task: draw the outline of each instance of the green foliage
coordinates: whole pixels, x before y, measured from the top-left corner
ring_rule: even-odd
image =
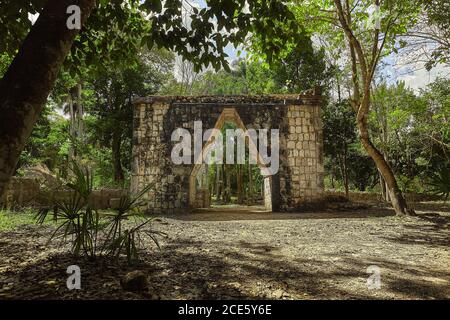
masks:
[[[406,88],[402,82],[389,86],[384,83],[379,84],[374,90],[372,98],[372,111],[369,116],[369,121],[374,142],[382,151],[388,159],[399,179],[399,183],[405,191],[422,190],[423,181],[447,164],[449,160],[449,128],[448,124],[450,105],[449,79],[438,78],[426,88],[420,91],[420,95],[416,95],[411,89]]]
[[[32,132],[32,133],[23,151],[20,156],[17,167],[19,175],[23,168],[40,163],[44,164],[57,175],[64,177],[67,175],[67,157],[70,144],[69,125],[68,120],[63,117],[55,110],[55,106],[51,104],[46,105]]]
[[[323,123],[324,149],[326,156],[334,156],[344,151],[350,145],[356,142],[357,138],[355,124],[355,113],[352,109],[348,100],[334,103],[329,103],[324,109],[322,115]]]
[[[422,104],[423,107],[416,112],[415,115],[418,119],[417,124],[421,136],[431,142],[431,143],[439,145],[441,151],[448,159],[448,155],[450,144],[450,127],[449,123],[450,115],[450,79],[438,77],[424,89],[421,90],[421,95],[424,100]]]
[[[336,18],[334,0],[318,1],[208,0],[205,8],[183,7],[183,1],[135,0],[105,1],[101,0],[75,41],[47,105],[36,125],[18,164],[19,173],[23,167],[37,163],[44,163],[59,176],[66,178],[69,174],[68,155],[71,148],[93,168],[93,186],[124,186],[131,171],[132,102],[133,97],[154,94],[258,94],[299,92],[318,84],[328,89],[331,76],[346,91],[351,91],[346,80],[350,72],[348,64],[335,73],[327,59],[337,65],[349,60],[345,36]],[[449,161],[449,79],[440,78],[416,94],[401,83],[394,85],[374,84],[369,124],[374,143],[386,155],[396,174],[403,190],[412,189],[419,190],[424,181]],[[370,187],[378,176],[373,164],[360,148],[354,124],[355,115],[348,101],[339,97],[339,103],[327,103],[323,110],[324,120],[324,142],[327,171],[336,179],[342,179],[340,159],[346,159],[351,183],[358,189]],[[407,44],[396,40],[396,36],[405,34],[417,22],[421,9],[426,11],[429,25],[448,33],[448,2],[439,0],[402,1],[382,0],[380,39],[386,38],[381,58]],[[41,13],[45,0],[3,0],[0,9],[0,74],[3,75],[31,27],[28,14]],[[351,28],[360,41],[365,57],[370,57],[374,36],[370,23],[369,7],[374,3],[370,0],[351,0]],[[85,141],[70,138],[69,121],[62,116],[71,89],[80,82],[83,87]],[[172,73],[174,56],[167,49],[177,53],[183,58],[193,62],[194,71],[206,66],[211,67],[187,85],[174,79]],[[249,44],[246,48],[250,58],[238,61],[229,69],[225,46]],[[432,62],[443,62],[444,53],[437,53]],[[75,210],[77,198],[65,206]],[[326,47],[317,48],[318,43]]]
[[[26,209],[20,212],[16,211],[0,210],[0,231],[4,231],[13,230],[18,227],[24,225],[32,225],[35,221],[35,212],[31,209]],[[43,222],[47,225],[54,225],[54,223],[51,219],[47,219]]]
[[[373,162],[362,149],[357,136],[355,124],[355,113],[347,99],[340,102],[330,102],[325,106],[322,114],[323,124],[323,137],[325,161],[325,166],[330,184],[329,186],[333,188],[340,188],[344,186],[345,173],[347,174],[350,188],[352,187],[360,191],[364,191],[368,188],[372,188],[376,182],[378,176],[376,168]]]
[[[73,181],[69,183],[65,186],[72,190],[69,198],[60,200],[56,198],[52,209],[57,212],[55,216],[61,223],[54,231],[50,239],[51,240],[57,235],[65,239],[71,238],[71,250],[73,254],[78,255],[82,254],[87,257],[92,258],[96,257],[97,245],[97,235],[100,228],[98,211],[92,209],[88,202],[93,189],[93,178],[89,169],[81,166],[76,162],[72,162],[72,167]],[[46,218],[51,208],[47,207],[40,210],[36,216],[36,222],[42,224]]]
[[[7,54],[5,53],[1,53],[0,56],[0,79],[4,75],[7,69],[11,63],[12,62],[12,58]]]
[[[188,9],[189,24],[183,17],[183,0],[168,1],[152,0],[141,1],[133,0],[121,0],[117,1],[100,1],[73,45],[71,54],[67,61],[66,69],[74,73],[80,71],[79,67],[93,65],[101,67],[115,61],[129,61],[128,57],[134,58],[133,53],[143,44],[149,49],[155,46],[176,52],[184,58],[193,62],[197,71],[202,67],[211,66],[217,70],[221,68],[229,69],[225,47],[230,44],[237,46],[243,42],[249,33],[264,33],[268,35],[262,42],[269,57],[280,50],[282,41],[287,41],[295,32],[297,28],[295,23],[288,28],[284,25],[295,18],[283,0],[208,0],[205,7],[200,9],[193,7]],[[3,27],[0,32],[0,53],[6,52],[14,55],[31,27],[31,23],[28,18],[28,13],[35,14],[42,11],[45,0],[4,0],[0,9],[0,22]]]
[[[418,153],[423,147],[415,129],[418,124],[416,116],[421,117],[423,116],[417,112],[424,107],[420,100],[411,89],[407,88],[402,81],[396,84],[389,86],[384,83],[382,83],[375,87],[372,96],[372,109],[369,115],[369,123],[373,139],[373,141],[389,161],[395,173],[404,175],[412,179],[417,173],[417,166],[415,166],[415,159]]]
[[[2,4],[0,7],[0,25],[3,25],[0,29],[0,53],[7,53],[13,55],[20,46],[22,42],[32,25],[28,17],[29,14],[35,15],[41,11],[43,6],[46,2],[46,0],[2,0]]]
[[[351,182],[356,190],[361,191],[365,191],[374,187],[378,182],[378,171],[373,161],[365,152],[361,150],[363,148],[358,146],[356,150],[349,152],[348,166],[350,169],[348,173],[350,182]]]
[[[297,93],[314,88],[316,86],[321,86],[326,92],[328,88],[331,76],[331,71],[326,62],[324,49],[317,50],[314,48],[310,37],[303,33],[297,40],[296,45],[289,50],[284,58],[274,62],[274,71],[276,81],[280,87],[285,87],[288,92],[293,93]]]
[[[429,56],[428,54],[428,60],[425,65],[426,69],[428,70],[440,64],[444,64],[448,65],[450,62],[450,49],[449,45],[450,33],[450,3],[446,0],[421,0],[420,2],[424,4],[424,10],[426,14],[427,22],[428,27],[433,30],[432,32],[433,36],[429,40],[436,40],[433,50]]]
[[[109,178],[105,177],[105,182],[110,185],[114,183],[119,184],[123,183],[126,177],[126,173],[131,170],[131,155],[133,116],[134,107],[132,101],[135,97],[155,94],[170,77],[170,73],[173,66],[173,55],[165,50],[154,50],[140,54],[136,63],[125,67],[111,65],[107,71],[97,72],[85,78],[85,109],[89,117],[86,123],[87,139],[95,147],[89,150],[88,154],[95,160],[95,170],[101,170],[105,173],[109,173]],[[103,162],[107,157],[110,161]]]
[[[312,88],[316,85],[320,85],[326,90],[329,86],[331,74],[331,69],[327,67],[323,50],[315,50],[309,37],[304,34],[297,44],[291,48],[286,57],[278,60],[273,60],[271,64],[255,57],[234,61],[229,71],[223,70],[215,72],[210,70],[202,74],[195,74],[191,77],[195,79],[192,83],[188,83],[182,79],[178,81],[174,79],[163,88],[160,93],[165,94],[193,95],[212,94],[256,94],[293,93],[298,93]]]
[[[127,183],[131,168],[131,156],[133,113],[132,99],[138,96],[145,96],[154,94],[170,79],[173,66],[173,54],[164,50],[154,50],[140,53],[136,61],[126,66],[112,64],[106,69],[85,69],[81,79],[77,76],[73,77],[67,72],[62,72],[45,108],[37,122],[21,156],[17,167],[19,175],[25,167],[43,162],[50,170],[63,179],[67,178],[69,170],[68,165],[69,151],[74,149],[76,155],[91,166],[95,173],[94,186],[123,187]],[[70,133],[70,119],[67,119],[68,109],[68,101],[71,97],[71,90],[79,80],[82,84],[82,104],[84,111],[83,121],[84,133],[82,139],[72,137]],[[121,170],[124,178],[116,180],[116,170]],[[114,159],[120,159],[114,163]]]
[[[347,58],[346,43],[345,35],[339,23],[336,13],[336,6],[333,0],[316,0],[314,1],[297,1],[291,6],[291,10],[295,13],[297,23],[309,34],[314,34],[321,37],[322,41],[326,44],[328,50],[334,55],[333,59]],[[396,43],[395,39],[396,35],[405,33],[408,26],[414,25],[420,12],[420,8],[415,1],[403,0],[405,1],[391,0],[386,1],[380,1],[381,5],[380,11],[381,13],[381,28],[380,33],[386,38],[385,43],[385,48],[382,56],[396,50]],[[351,0],[346,2],[351,9],[351,27],[354,34],[358,37],[363,48],[363,52],[368,55],[372,52],[373,34],[372,30],[373,18],[370,14],[370,8],[375,2],[371,0],[365,0],[361,1]]]
[[[221,70],[217,72],[209,71],[199,76],[198,80],[193,83],[191,91],[189,94],[215,94],[219,95],[236,94],[267,94],[277,92],[281,90],[275,83],[274,77],[274,73],[262,63],[258,61],[239,60],[234,62],[232,69],[228,72],[224,70]],[[168,90],[163,90],[164,94]]]
[[[435,194],[442,196],[445,202],[447,200],[450,194],[450,168],[448,165],[441,168],[436,172],[435,173],[434,172],[429,180],[428,185],[430,187],[430,191]]]

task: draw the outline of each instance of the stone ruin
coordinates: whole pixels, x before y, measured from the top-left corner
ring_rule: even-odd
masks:
[[[303,202],[316,201],[322,196],[324,189],[323,181],[324,174],[320,92],[314,89],[311,93],[297,95],[227,96],[154,96],[139,98],[134,101],[134,121],[131,188],[135,193],[151,183],[153,188],[145,197],[145,210],[150,213],[182,213],[205,204],[203,190],[196,185],[196,175],[202,166],[197,164],[173,164],[171,157],[171,150],[177,142],[171,142],[172,132],[178,128],[185,128],[193,135],[194,121],[202,121],[203,129],[212,128],[220,129],[225,122],[233,122],[241,129],[279,129],[279,171],[274,175],[264,178],[264,203],[267,211],[286,211],[301,206]]]

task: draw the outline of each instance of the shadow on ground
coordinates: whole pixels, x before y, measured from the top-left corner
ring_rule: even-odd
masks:
[[[196,209],[190,212],[186,212],[185,214],[163,215],[163,214],[156,216],[160,218],[170,218],[187,221],[228,221],[251,220],[285,220],[308,219],[333,219],[356,218],[386,217],[395,215],[394,210],[387,208],[373,208],[362,211],[347,211],[337,212],[333,211],[313,212],[298,212],[293,213],[279,212],[266,212],[260,207],[247,207],[244,206],[240,207],[226,208],[220,207],[214,208]]]
[[[448,217],[426,212],[417,217],[404,220],[392,216],[392,210],[374,208],[363,212],[281,213],[267,213],[249,210],[234,213],[227,211],[204,212],[159,218],[166,231],[172,231],[173,236],[163,241],[163,250],[159,251],[150,246],[142,253],[142,262],[133,266],[117,266],[107,259],[100,258],[96,261],[89,261],[73,257],[61,243],[46,244],[53,228],[47,227],[25,227],[16,231],[0,233],[0,299],[383,299],[450,299],[450,275],[442,265],[449,248]],[[120,278],[130,270],[142,270],[148,276],[149,286],[148,291],[137,293],[125,292],[120,285]],[[66,286],[67,267],[74,264],[81,267],[82,289],[69,291]],[[381,267],[381,290],[368,290],[366,283],[368,277],[367,268],[370,264]],[[227,237],[215,236],[223,230],[233,230],[233,234]],[[286,253],[290,247],[296,247],[298,251]],[[273,220],[259,223],[246,220]],[[438,269],[433,258],[442,262]],[[262,234],[270,234],[270,238],[260,238]],[[240,232],[247,232],[247,236],[240,238]],[[386,250],[373,254],[371,250]],[[258,238],[253,231],[257,225]],[[206,232],[208,237],[200,238]],[[272,241],[282,238],[281,242]],[[344,221],[337,218],[350,219]]]
[[[367,278],[366,267],[374,263],[383,269],[382,280],[383,291],[388,291],[394,296],[411,299],[442,299],[449,298],[448,283],[441,279],[450,279],[450,273],[439,272],[422,267],[414,268],[386,259],[362,259],[339,255],[328,257],[337,261],[330,269],[329,263],[314,259],[298,258],[289,262],[283,259],[277,247],[261,243],[252,243],[240,241],[238,245],[215,251],[204,248],[201,242],[172,240],[164,245],[164,250],[145,253],[143,262],[131,267],[117,267],[106,259],[99,259],[95,262],[76,258],[69,254],[58,253],[43,259],[37,259],[23,267],[18,266],[13,270],[1,274],[1,279],[4,284],[0,297],[4,299],[373,299],[386,297],[378,292],[369,290],[364,286]],[[126,292],[120,288],[120,279],[126,272],[137,269],[147,273],[150,285],[148,291],[137,293]],[[80,265],[82,276],[82,290],[69,291],[66,287],[66,268],[73,264]],[[433,274],[433,280],[421,276]]]

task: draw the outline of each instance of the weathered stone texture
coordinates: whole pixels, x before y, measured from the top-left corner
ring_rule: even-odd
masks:
[[[137,191],[150,183],[154,184],[154,190],[147,195],[146,209],[150,212],[163,212],[167,213],[186,212],[189,207],[193,207],[197,205],[189,202],[189,177],[195,165],[176,165],[172,163],[170,156],[175,143],[171,141],[171,133],[178,128],[188,129],[193,136],[194,121],[202,120],[203,130],[214,128],[224,108],[234,108],[247,129],[279,129],[280,137],[280,166],[278,174],[271,178],[272,202],[271,207],[275,210],[287,210],[296,206],[305,201],[316,199],[323,193],[323,161],[322,128],[320,113],[320,96],[312,95],[273,95],[269,96],[213,96],[191,97],[152,97],[137,99],[135,103],[134,122],[132,190]]]

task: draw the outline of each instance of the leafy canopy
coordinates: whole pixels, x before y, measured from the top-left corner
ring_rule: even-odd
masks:
[[[227,54],[224,49],[229,44],[238,45],[244,42],[247,35],[254,32],[267,35],[263,42],[268,55],[279,50],[283,41],[288,41],[296,29],[296,24],[292,24],[292,31],[286,32],[285,24],[295,19],[284,0],[207,0],[205,8],[197,8],[182,0],[141,0],[100,0],[96,8],[89,18],[87,23],[73,45],[72,51],[68,61],[75,70],[81,63],[102,65],[105,60],[121,60],[132,55],[131,53],[143,44],[151,49],[154,45],[174,51],[195,64],[197,70],[210,66],[216,69],[223,67],[228,70]],[[2,26],[0,30],[0,53],[7,53],[13,57],[32,26],[27,15],[41,13],[45,0],[3,0],[0,9],[0,22]],[[187,11],[188,19],[184,18]]]

